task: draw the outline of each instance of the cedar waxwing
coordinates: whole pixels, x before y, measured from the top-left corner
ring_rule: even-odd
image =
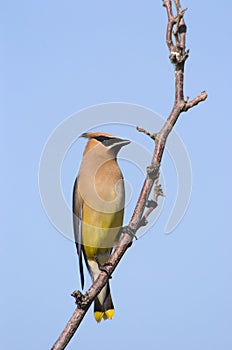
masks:
[[[82,258],[83,254],[87,267],[93,281],[97,278],[110,256],[112,249],[117,243],[122,225],[124,212],[125,198],[125,194],[123,177],[116,158],[121,147],[130,143],[130,141],[118,138],[110,134],[98,132],[92,132],[81,135],[89,139],[84,152],[82,161],[78,175],[74,185],[73,196],[74,232],[77,251],[79,258],[79,264],[82,288],[84,287],[84,276]],[[114,307],[111,296],[109,281],[103,288],[96,298],[94,305],[94,317],[98,323],[102,319],[111,319],[114,315]]]

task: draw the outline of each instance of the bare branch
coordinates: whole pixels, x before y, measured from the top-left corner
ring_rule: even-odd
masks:
[[[185,23],[183,17],[184,14],[187,10],[187,8],[183,9],[180,9],[179,8],[178,13],[175,18],[176,24],[175,28],[173,31],[173,33],[175,37],[176,43],[176,47],[181,49],[185,50],[185,35],[182,34],[185,33],[186,33],[186,28]]]
[[[137,126],[137,128],[136,129],[140,132],[144,133],[148,136],[155,141],[156,139],[157,134],[153,133],[152,133],[148,131],[143,128]]]
[[[185,112],[191,108],[195,106],[199,103],[205,101],[207,97],[207,94],[204,90],[200,95],[196,97],[191,101],[186,103],[184,109]]]
[[[147,218],[157,205],[158,197],[163,194],[161,189],[158,184],[159,172],[163,153],[168,136],[182,112],[185,112],[207,98],[207,95],[204,91],[190,102],[184,99],[184,68],[185,62],[188,57],[189,51],[185,51],[186,33],[187,29],[184,20],[185,9],[181,9],[180,0],[174,0],[177,16],[173,15],[171,0],[163,0],[163,6],[166,7],[168,20],[166,35],[166,40],[170,55],[170,61],[175,67],[175,99],[172,110],[169,116],[160,131],[156,135],[142,128],[137,127],[138,131],[145,133],[155,141],[155,148],[151,163],[147,169],[147,175],[142,188],[139,198],[128,226],[124,227],[119,241],[105,268],[99,275],[97,279],[83,296],[80,291],[76,291],[72,294],[76,298],[77,307],[59,338],[52,348],[52,350],[63,350],[66,346],[74,334],[91,304],[95,298],[107,282],[109,278],[113,273],[119,262],[126,251],[131,245],[137,231],[140,227],[146,225]],[[150,201],[147,200],[155,183],[154,199]],[[175,39],[175,46],[173,42],[173,36]],[[147,205],[147,211],[143,214]]]
[[[146,204],[147,210],[144,214],[141,220],[140,225],[139,227],[144,226],[146,226],[148,223],[147,217],[153,212],[158,205],[158,198],[159,196],[163,196],[164,197],[165,195],[160,184],[158,183],[159,181],[158,177],[155,181],[154,193],[154,197],[152,200],[148,200]]]
[[[174,46],[172,36],[173,27],[175,23],[175,20],[173,16],[172,7],[172,2],[169,0],[164,0],[163,2],[163,6],[166,7],[167,11],[168,19],[168,24],[166,34],[166,42],[168,47],[171,53],[172,50],[173,51]]]

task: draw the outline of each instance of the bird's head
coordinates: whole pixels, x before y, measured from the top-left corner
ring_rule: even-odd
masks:
[[[82,137],[88,138],[89,140],[85,150],[85,154],[86,153],[98,145],[97,149],[99,153],[100,152],[107,154],[111,154],[116,157],[118,153],[122,146],[128,145],[131,141],[124,139],[119,138],[111,134],[106,133],[102,132],[90,132],[82,134]]]

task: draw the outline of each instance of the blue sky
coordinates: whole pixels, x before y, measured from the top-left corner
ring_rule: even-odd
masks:
[[[19,1],[2,2],[0,23],[1,105],[2,195],[1,276],[1,343],[3,349],[49,349],[57,337],[74,310],[74,302],[69,293],[80,287],[75,249],[72,242],[61,235],[51,224],[42,207],[38,186],[38,167],[43,148],[52,131],[70,115],[92,105],[114,101],[138,104],[153,110],[166,117],[172,105],[174,94],[174,77],[165,42],[166,14],[161,1],[84,1]],[[185,0],[181,6],[190,8],[185,15],[188,28],[187,45],[190,49],[190,56],[186,64],[185,93],[192,98],[205,89],[210,94],[207,101],[181,116],[175,129],[183,140],[190,156],[193,178],[192,196],[186,215],[171,235],[164,235],[164,229],[175,199],[177,184],[175,170],[168,156],[164,155],[162,169],[165,180],[166,196],[162,212],[155,226],[129,250],[116,271],[111,282],[116,311],[114,320],[96,324],[91,309],[67,349],[91,349],[99,343],[102,350],[130,346],[136,349],[153,347],[161,350],[176,349],[232,349],[231,327],[232,317],[231,248],[232,240],[229,227],[230,170],[229,159],[231,124],[229,103],[231,98],[231,2],[225,1],[220,5],[209,0],[199,3]],[[72,186],[80,161],[85,141],[81,140],[74,145],[73,152],[65,158],[62,184],[67,202],[71,200]],[[127,137],[152,148],[152,142],[131,128]],[[133,170],[122,165],[125,178],[130,179],[137,192],[140,188],[133,176]],[[125,224],[130,216],[131,206],[127,209]],[[121,134],[128,130],[119,130]]]

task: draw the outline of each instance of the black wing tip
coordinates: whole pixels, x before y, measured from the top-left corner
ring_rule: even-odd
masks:
[[[83,266],[82,255],[82,251],[80,251],[79,254],[79,267],[80,271],[81,283],[82,291],[84,288],[84,273]]]

